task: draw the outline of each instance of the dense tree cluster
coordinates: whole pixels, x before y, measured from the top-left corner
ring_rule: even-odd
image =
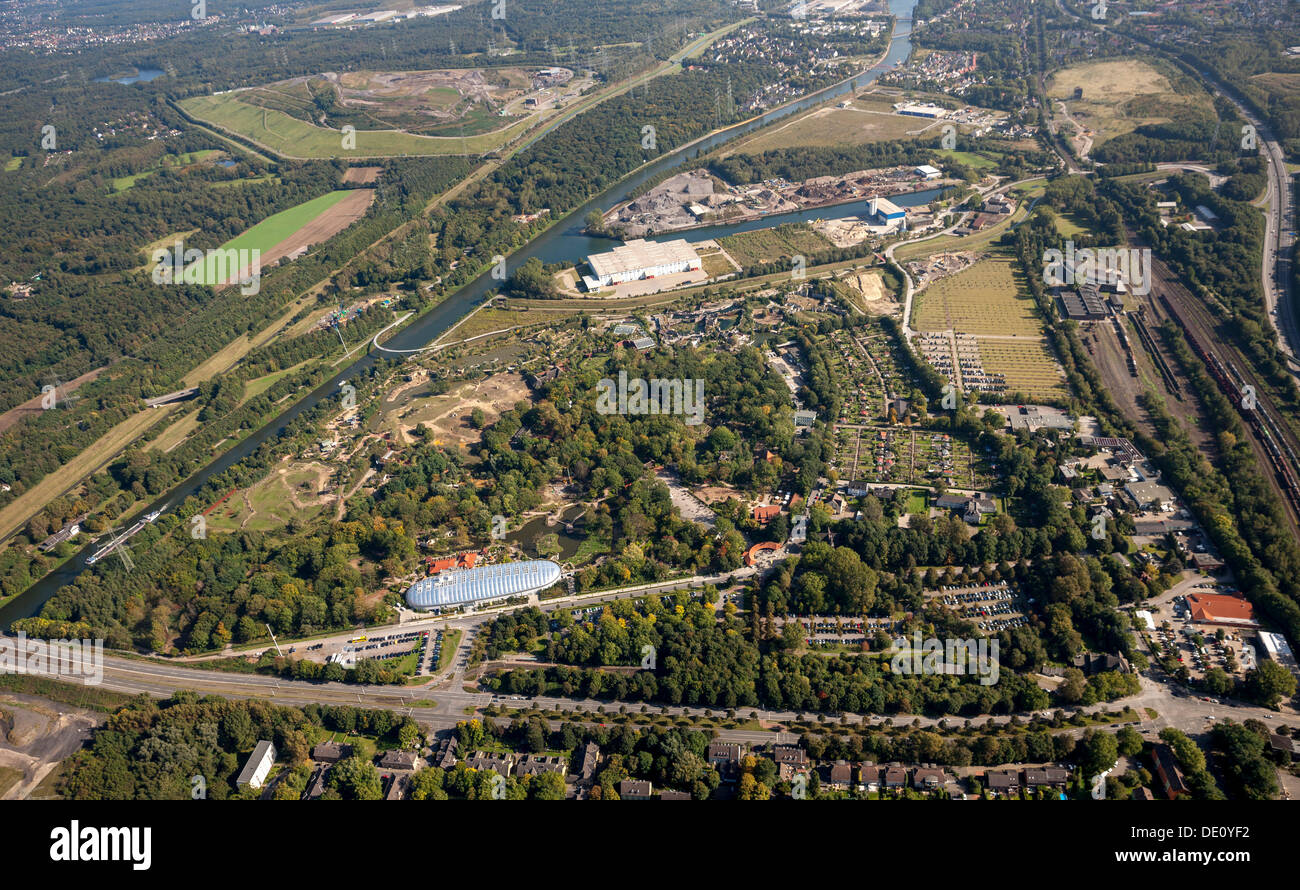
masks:
[[[67,798],[78,800],[191,800],[194,776],[203,776],[208,799],[248,797],[259,792],[236,788],[235,781],[242,766],[259,739],[272,740],[279,760],[287,761],[291,770],[305,766],[312,746],[332,732],[358,732],[408,748],[420,737],[419,728],[411,718],[380,710],[312,705],[300,709],[275,706],[264,702],[229,701],[183,691],[160,703],[143,696],[110,716],[106,725],[95,732],[89,746],[68,759],[58,790]],[[342,798],[371,798],[379,779],[368,756],[361,754],[338,773],[333,789]],[[306,776],[287,776],[287,783],[301,792]]]

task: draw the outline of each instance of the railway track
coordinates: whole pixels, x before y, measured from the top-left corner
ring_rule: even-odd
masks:
[[[1145,324],[1144,311],[1131,316],[1140,339],[1152,358],[1154,364],[1164,380],[1166,387],[1179,401],[1183,401],[1182,387],[1170,368],[1166,359]],[[1130,364],[1132,371],[1136,376],[1136,369],[1130,356]]]
[[[1208,311],[1194,297],[1177,286],[1167,288],[1158,297],[1160,305],[1182,330],[1192,351],[1205,363],[1208,373],[1238,411],[1246,427],[1271,466],[1275,483],[1295,526],[1300,526],[1300,440],[1278,415],[1266,397],[1261,383],[1250,366],[1235,348],[1223,344],[1214,337],[1215,322]]]

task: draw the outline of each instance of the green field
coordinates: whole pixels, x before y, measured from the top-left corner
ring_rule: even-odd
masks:
[[[806,223],[794,223],[721,237],[718,242],[742,268],[761,263],[769,262],[798,255],[809,257],[834,246],[830,241],[815,231]]]
[[[222,245],[221,250],[249,250],[258,249],[264,253],[282,242],[318,216],[332,207],[349,194],[349,190],[336,190],[269,217]],[[213,253],[204,258],[202,271],[196,278],[197,283],[210,285],[217,284],[221,276],[222,260]],[[186,269],[187,281],[191,270]]]
[[[997,167],[997,162],[980,154],[972,152],[942,149],[936,150],[937,154],[956,162],[980,171]]]
[[[1067,238],[1073,238],[1077,236],[1091,234],[1090,229],[1085,226],[1075,217],[1069,214],[1062,214],[1057,216],[1054,221],[1055,229]]]
[[[231,533],[245,530],[266,531],[283,528],[292,518],[308,522],[323,511],[324,502],[318,492],[329,484],[329,468],[319,463],[296,463],[279,467],[250,488],[235,493],[207,516],[207,527],[211,533]]]
[[[155,164],[150,168],[140,173],[114,178],[111,183],[111,193],[117,193],[130,189],[136,182],[153,174],[164,166],[178,167],[191,165],[221,154],[220,150],[212,149],[184,153],[180,155],[165,155]]]
[[[439,671],[444,669],[449,666],[456,651],[460,643],[463,632],[458,629],[444,632],[440,659],[438,664],[435,669]]]
[[[298,158],[349,158],[444,155],[488,152],[499,148],[528,128],[529,119],[503,129],[462,138],[418,136],[396,130],[358,130],[355,134],[355,149],[342,148],[343,134],[339,131],[314,126],[276,109],[254,106],[241,101],[235,94],[195,97],[180,101],[179,105],[195,118],[248,139],[282,156]]]

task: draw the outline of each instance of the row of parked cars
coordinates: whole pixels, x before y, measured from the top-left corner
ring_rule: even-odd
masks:
[[[441,651],[444,632],[441,630],[437,630],[433,639],[431,658],[429,658],[430,636],[428,632],[424,632],[420,648],[415,674],[417,676],[423,676],[426,672],[425,668],[427,664],[439,665],[441,661]]]
[[[1007,629],[1023,626],[1028,623],[1028,619],[1022,616],[1000,619],[991,619],[987,621],[978,622],[978,627],[982,630],[992,633]]]

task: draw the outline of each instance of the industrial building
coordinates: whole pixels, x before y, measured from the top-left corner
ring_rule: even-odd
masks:
[[[433,577],[422,579],[411,586],[405,596],[408,605],[415,610],[437,610],[513,597],[530,595],[550,587],[561,579],[561,569],[556,563],[546,560],[529,560],[465,569],[448,569]]]
[[[1300,668],[1286,639],[1280,634],[1264,631],[1260,631],[1257,636],[1265,657],[1275,662],[1285,668],[1299,679],[1300,677]]]
[[[1098,285],[1090,283],[1085,283],[1078,286],[1077,292],[1072,290],[1064,289],[1060,292],[1063,308],[1068,317],[1075,320],[1094,320],[1103,319],[1108,316],[1106,301],[1102,296]]]
[[[947,116],[949,111],[937,105],[927,104],[902,103],[895,105],[896,114],[929,118],[942,118]]]
[[[926,180],[939,179],[942,175],[942,171],[931,165],[922,165],[915,168],[914,172]]]
[[[1074,425],[1074,418],[1064,411],[1050,406],[1036,405],[993,405],[993,410],[1007,417],[1009,427],[1012,431],[1024,430],[1032,434],[1046,429],[1072,433]]]
[[[876,219],[879,223],[887,225],[893,223],[905,223],[906,215],[905,210],[886,198],[875,197],[869,201],[869,214]]]
[[[653,242],[642,239],[634,239],[610,251],[589,256],[588,262],[593,274],[582,276],[589,291],[625,282],[702,269],[702,262],[690,244],[684,239],[662,242]]]

